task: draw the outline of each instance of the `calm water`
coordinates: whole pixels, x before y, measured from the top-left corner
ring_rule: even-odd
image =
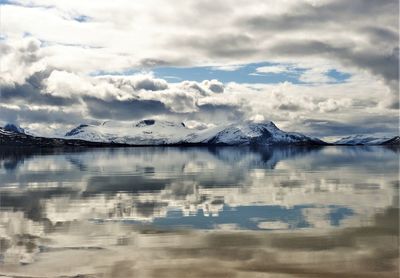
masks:
[[[397,277],[399,253],[399,150],[379,147],[276,148],[252,149],[244,147],[204,148],[172,148],[150,147],[138,148],[39,151],[23,149],[0,149],[0,276],[13,277]]]

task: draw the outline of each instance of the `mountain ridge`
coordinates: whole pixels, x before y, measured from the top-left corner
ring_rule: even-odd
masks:
[[[1,127],[0,128],[0,147],[4,146],[21,147],[52,147],[61,147],[59,148],[68,147],[102,147],[121,146],[125,145],[119,144],[105,143],[97,142],[93,142],[81,140],[71,139],[70,140],[59,138],[51,138],[35,136],[27,134],[16,132],[8,131]]]
[[[83,123],[67,132],[62,136],[52,137],[38,136],[34,133],[13,124],[7,124],[4,128],[0,128],[0,145],[35,146],[148,146],[199,146],[203,145],[214,146],[222,145],[229,146],[252,145],[256,146],[283,145],[316,145],[320,146],[327,145],[377,145],[400,146],[400,136],[379,138],[373,136],[359,135],[347,136],[333,143],[328,143],[320,139],[295,132],[287,132],[280,129],[271,121],[257,122],[245,122],[220,126],[204,129],[198,129],[188,128],[184,122],[177,122],[149,119],[139,121],[127,123],[123,122],[107,121],[97,125]]]
[[[149,119],[122,125],[120,125],[116,128],[110,123],[99,125],[90,125],[82,124],[75,128],[65,134],[64,138],[69,138],[100,142],[108,142],[121,143],[133,145],[173,145],[177,144],[188,145],[192,144],[199,145],[275,145],[300,144],[323,145],[327,143],[317,138],[311,137],[298,133],[281,131],[273,122],[268,121],[260,123],[247,122],[238,124],[233,124],[211,128],[203,130],[191,129],[186,126],[183,122],[176,122]]]
[[[400,138],[399,136],[389,137],[377,137],[369,135],[359,134],[355,135],[353,135],[344,137],[334,142],[333,144],[338,145],[361,145],[365,146],[382,145],[400,145]]]

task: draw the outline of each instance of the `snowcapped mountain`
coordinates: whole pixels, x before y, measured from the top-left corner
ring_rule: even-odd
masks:
[[[65,134],[65,139],[78,139],[95,142],[119,143],[123,144],[140,145],[155,145],[178,144],[187,136],[195,130],[186,127],[184,123],[176,123],[169,121],[167,121],[149,119],[131,123],[123,123],[111,121],[107,121],[100,125],[92,125],[82,124],[75,128]]]
[[[276,127],[274,123],[270,122],[258,123],[248,123],[218,127],[202,130],[190,129],[186,127],[184,123],[175,123],[173,122],[149,119],[127,124],[123,124],[114,122],[106,122],[100,125],[89,125],[83,124],[73,129],[67,133],[64,138],[69,139],[78,139],[96,142],[119,143],[137,145],[157,145],[180,144],[196,144],[219,145],[261,145],[290,144],[303,145],[307,144],[318,145],[322,145],[326,143],[316,138],[312,138],[298,133],[291,133],[285,132]]]
[[[396,140],[398,145],[399,143],[399,136],[391,137],[375,137],[367,135],[351,135],[353,136],[349,136],[342,138],[334,143],[334,144],[339,145],[383,145],[396,144]]]
[[[4,131],[7,131],[12,133],[29,135],[37,137],[41,137],[40,133],[37,133],[26,128],[23,128],[17,124],[7,123],[3,128]],[[48,136],[41,136],[44,137],[50,137]]]
[[[396,136],[382,143],[381,145],[392,146],[400,146],[400,136]]]
[[[182,122],[177,122],[148,119],[135,122],[122,122],[108,121],[98,125],[81,124],[64,135],[52,138],[39,136],[14,124],[7,124],[4,128],[0,128],[0,145],[59,146],[105,146],[128,145],[328,145],[324,141],[298,133],[281,131],[274,123],[269,121],[260,123],[248,122],[215,127],[201,130],[189,128]],[[332,144],[339,145],[377,145],[400,146],[400,136],[379,138],[365,135],[355,135],[342,138]]]
[[[188,136],[185,141],[189,143],[198,143],[222,145],[286,145],[290,144],[297,145],[324,145],[326,143],[316,138],[309,137],[299,133],[285,132],[281,130],[272,122],[255,123],[247,122],[247,123],[236,125],[230,125],[226,127],[218,127],[197,132]]]
[[[40,147],[38,148],[49,147],[51,148],[56,147],[82,147],[80,146],[89,147],[116,146],[116,144],[108,143],[92,142],[81,140],[69,140],[58,138],[52,138],[40,137],[22,133],[13,131],[9,131],[4,128],[0,127],[0,147],[4,146],[33,147]]]
[[[8,123],[8,124],[5,125],[3,129],[4,129],[4,131],[12,132],[15,133],[26,134],[26,131],[24,129],[17,125]]]
[[[323,141],[314,137],[309,137],[299,133],[282,131],[272,122],[268,121],[259,123],[249,122],[238,124],[233,124],[205,129],[197,129],[189,128],[182,122],[177,122],[149,119],[133,122],[125,122],[107,121],[98,125],[82,124],[71,130],[64,135],[53,138],[45,138],[14,124],[6,124],[4,128],[0,128],[0,144],[17,145],[38,145],[43,144],[47,146],[52,145],[77,145],[81,146],[88,145],[94,146],[123,145],[328,145]],[[345,137],[332,144],[339,145],[381,145],[400,146],[400,137],[376,137],[368,135],[354,135]]]

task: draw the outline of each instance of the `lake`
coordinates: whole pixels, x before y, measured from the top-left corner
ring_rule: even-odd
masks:
[[[248,147],[185,147],[155,147],[51,150],[0,148],[0,276],[11,277],[273,277],[398,277],[399,265],[399,149],[382,147],[338,147],[330,146],[317,148],[297,147],[252,148]]]

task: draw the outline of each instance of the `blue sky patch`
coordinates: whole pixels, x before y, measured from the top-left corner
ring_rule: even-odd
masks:
[[[351,77],[351,74],[343,72],[337,71],[336,69],[332,69],[328,71],[326,75],[331,78],[335,79],[336,81],[336,83],[340,83],[345,82]]]
[[[241,65],[232,70],[225,70],[213,66],[191,67],[156,67],[151,69],[155,77],[164,79],[171,83],[187,80],[200,82],[206,80],[216,79],[224,83],[233,82],[239,83],[262,84],[276,84],[285,82],[289,82],[295,84],[310,84],[300,80],[301,75],[310,69],[290,66],[283,64],[264,62]],[[341,72],[335,69],[332,69],[325,74],[335,81],[329,83],[343,83],[347,81],[351,75],[347,73]],[[101,71],[92,73],[93,76],[102,75],[130,75],[142,72],[136,69],[132,69],[122,72],[105,72]],[[276,67],[282,66],[287,67],[287,71],[273,72],[263,72],[257,71],[258,68],[265,67]]]

